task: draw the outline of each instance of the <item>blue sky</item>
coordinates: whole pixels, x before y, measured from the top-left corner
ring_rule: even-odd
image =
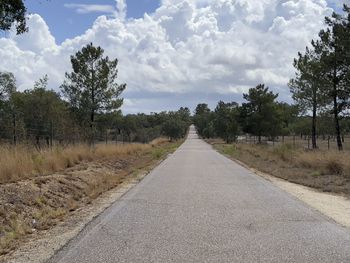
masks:
[[[104,14],[109,15],[107,12],[95,12],[80,14],[77,12],[77,8],[71,8],[78,5],[84,5],[95,4],[116,7],[116,0],[75,0],[71,1],[67,0],[26,0],[26,5],[29,13],[36,13],[43,17],[49,27],[51,32],[55,38],[57,43],[60,43],[68,38],[72,38],[83,33],[88,29],[89,29],[97,17]],[[151,13],[155,11],[159,5],[159,0],[127,0],[127,18],[138,18],[143,17],[144,13]]]

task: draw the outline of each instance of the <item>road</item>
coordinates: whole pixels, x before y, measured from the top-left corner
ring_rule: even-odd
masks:
[[[295,198],[263,179],[216,152],[207,144],[198,138],[192,126],[188,138],[178,150],[151,172],[146,178],[97,218],[50,261],[63,263],[98,262],[251,262],[350,262],[350,231],[334,222]]]

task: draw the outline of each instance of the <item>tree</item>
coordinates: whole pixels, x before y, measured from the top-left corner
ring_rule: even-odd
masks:
[[[164,135],[168,137],[172,140],[176,140],[185,137],[189,126],[191,124],[190,111],[188,108],[184,108],[182,107],[177,111],[172,111],[168,112],[164,122],[162,125],[162,130]]]
[[[48,77],[45,75],[44,77],[35,82],[33,89],[29,89],[15,95],[15,106],[17,114],[20,115],[23,121],[27,139],[32,140],[37,147],[41,148],[41,140],[44,140],[46,146],[52,146],[54,137],[59,140],[73,136],[68,132],[74,126],[69,114],[67,103],[62,100],[59,94],[52,90],[47,90],[48,82]]]
[[[195,111],[195,115],[201,115],[207,113],[211,112],[210,111],[209,107],[208,109],[208,104],[202,103],[201,103],[197,105]]]
[[[259,84],[256,88],[250,88],[248,94],[243,94],[244,99],[249,102],[242,104],[241,115],[241,120],[243,120],[243,126],[245,131],[254,135],[258,136],[258,142],[261,143],[261,136],[270,136],[274,138],[280,131],[281,127],[281,123],[278,112],[277,107],[275,100],[279,95],[268,90],[270,89],[263,84]]]
[[[297,103],[304,111],[311,110],[312,114],[312,148],[315,149],[317,148],[316,131],[317,113],[320,109],[320,106],[324,105],[325,101],[324,96],[325,81],[323,81],[322,73],[322,69],[320,61],[320,56],[313,50],[306,48],[305,54],[298,53],[298,58],[294,60],[294,66],[296,70],[296,77],[290,80],[289,85],[293,98]],[[316,44],[313,41],[312,43],[315,47]]]
[[[281,103],[277,103],[277,108],[280,118],[282,126],[281,129],[282,140],[284,141],[284,136],[290,135],[292,132],[296,132],[293,129],[293,125],[295,122],[297,118],[299,113],[299,109],[298,105],[291,105],[287,103],[283,102],[279,102]]]
[[[91,43],[79,50],[74,56],[71,56],[71,61],[73,72],[70,73],[66,73],[66,79],[64,83],[61,87],[64,95],[68,100],[73,112],[76,114],[83,125],[89,124],[90,130],[90,143],[94,144],[95,124],[95,116],[97,113],[114,111],[121,107],[123,100],[118,97],[126,89],[126,84],[118,85],[116,82],[118,72],[117,67],[118,63],[118,59],[110,60],[108,56],[104,57],[104,50],[100,47],[96,47]]]
[[[185,125],[183,121],[178,118],[170,118],[170,119],[166,121],[163,125],[163,131],[165,136],[169,137],[171,141],[179,139],[183,137],[184,135],[184,127]]]
[[[215,112],[214,110],[215,115],[214,124],[215,133],[220,137],[226,141],[226,143],[230,143],[236,141],[239,129],[238,119],[239,113],[239,106],[236,102],[226,103],[220,101],[216,107]]]
[[[17,123],[16,112],[14,102],[14,95],[16,92],[16,80],[13,74],[9,72],[0,72],[0,106],[2,118],[2,125],[7,126],[7,128],[11,126],[12,134],[12,140],[13,144],[17,144]],[[6,130],[3,126],[2,129],[3,133]],[[11,125],[8,123],[11,122]]]
[[[26,8],[22,0],[1,0],[0,3],[0,30],[5,31],[6,31],[10,30],[13,24],[15,24],[17,34],[21,34],[27,31],[25,13],[26,15]]]
[[[16,91],[16,82],[15,78],[13,74],[9,72],[0,72],[0,101],[8,100],[12,93]]]
[[[332,113],[334,117],[334,122],[338,148],[339,150],[343,149],[341,134],[340,120],[341,116],[349,106],[350,91],[349,87],[350,83],[350,52],[349,48],[350,40],[350,8],[345,5],[344,8],[345,16],[333,13],[332,17],[326,17],[325,21],[329,28],[320,31],[319,35],[320,39],[317,43],[315,50],[320,55],[321,59],[322,72],[327,83],[325,95],[326,96],[331,98],[332,109]]]
[[[177,114],[181,120],[185,122],[186,124],[190,125],[191,121],[192,121],[191,118],[191,113],[189,108],[187,107],[180,107],[180,108],[177,112]]]
[[[203,103],[197,105],[194,113],[195,113],[193,120],[199,135],[205,138],[208,138],[212,136],[214,132],[213,133],[214,130],[211,116],[211,112],[207,104]]]

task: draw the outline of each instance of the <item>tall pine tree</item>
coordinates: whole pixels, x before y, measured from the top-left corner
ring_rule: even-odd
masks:
[[[93,145],[95,137],[95,119],[97,113],[106,112],[111,112],[117,110],[122,104],[123,100],[118,97],[123,92],[126,87],[126,84],[119,85],[116,82],[118,72],[117,67],[118,63],[118,59],[110,60],[108,56],[104,57],[104,50],[100,47],[96,47],[91,43],[79,50],[74,56],[71,56],[71,61],[73,72],[69,73],[66,73],[66,79],[64,83],[61,87],[63,93],[68,100],[71,107],[80,122],[90,127],[89,141]]]

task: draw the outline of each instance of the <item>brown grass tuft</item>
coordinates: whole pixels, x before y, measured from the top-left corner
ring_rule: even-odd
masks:
[[[77,145],[65,147],[56,147],[52,150],[46,149],[38,151],[31,147],[23,145],[15,146],[17,147],[7,146],[0,146],[0,183],[8,183],[30,178],[40,175],[50,174],[59,171],[72,167],[84,161],[91,161],[101,159],[111,159],[140,152],[149,149],[153,146],[164,142],[164,139],[158,139],[149,144],[112,144],[104,145],[106,144],[97,145],[93,148],[86,145]]]
[[[279,177],[292,182],[327,191],[350,195],[350,151],[339,152],[335,150],[327,151],[325,150],[309,151],[302,148],[295,148],[291,145],[287,144],[273,147],[266,145],[243,144],[231,145],[224,144],[219,141],[213,141],[212,143],[219,151],[243,162],[252,167],[263,172]]]

